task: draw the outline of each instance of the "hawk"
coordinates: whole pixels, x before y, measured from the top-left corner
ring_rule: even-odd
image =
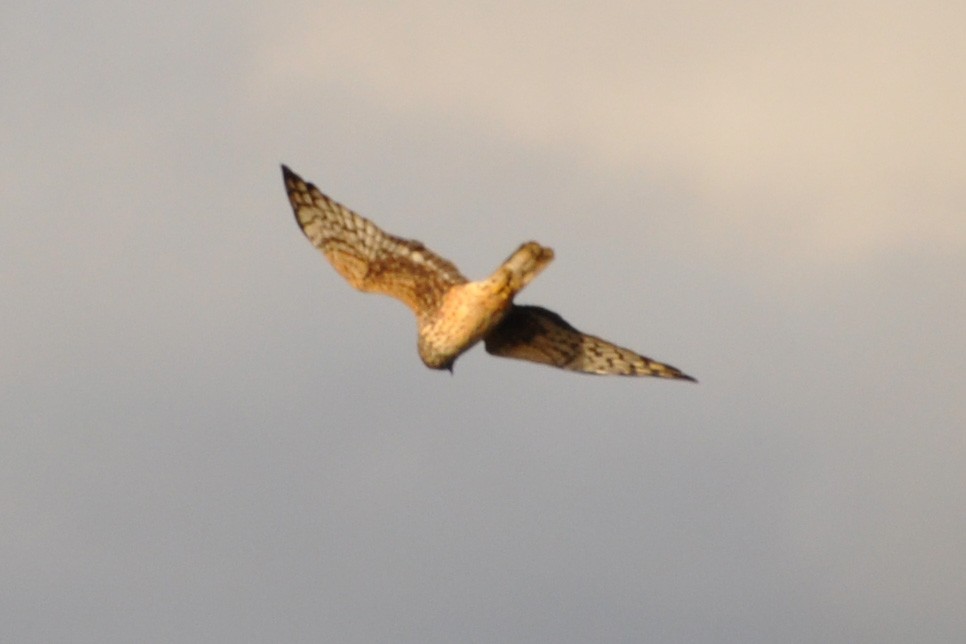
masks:
[[[416,316],[418,325],[418,353],[428,368],[451,370],[458,357],[482,339],[489,354],[535,362],[582,373],[645,376],[696,381],[680,370],[577,330],[556,313],[540,307],[514,304],[514,297],[554,259],[553,250],[532,241],[524,243],[487,279],[469,282],[452,263],[417,242],[388,234],[367,219],[334,201],[283,165],[282,170],[286,191],[298,223],[308,240],[325,255],[337,272],[359,291],[385,294],[404,302]]]

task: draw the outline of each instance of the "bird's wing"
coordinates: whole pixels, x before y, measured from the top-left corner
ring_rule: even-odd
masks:
[[[429,250],[422,243],[390,235],[368,220],[322,194],[314,184],[307,182],[283,165],[282,169],[286,190],[298,223],[306,236],[326,257],[336,270],[353,286],[362,291],[386,294],[402,301],[420,317],[436,310],[445,292],[455,285],[465,283],[466,279],[452,263]]]
[[[573,371],[595,374],[611,374],[635,376],[652,376],[671,379],[696,380],[673,367],[656,361],[596,337],[585,334],[577,330],[556,313],[536,306],[514,306],[503,321],[485,337],[485,348],[489,354],[546,364]]]

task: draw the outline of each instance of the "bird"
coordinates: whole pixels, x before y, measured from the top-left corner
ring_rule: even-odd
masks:
[[[420,242],[391,235],[367,219],[323,194],[314,184],[306,181],[283,164],[282,174],[287,195],[301,231],[350,285],[361,291],[384,294],[404,302],[415,315],[418,326],[418,353],[424,365],[432,369],[452,371],[455,360],[481,340],[489,354],[548,365],[573,372],[603,375],[644,376],[698,382],[680,370],[576,329],[558,314],[539,306],[516,304],[513,298],[555,259],[553,250],[534,241],[523,242],[488,278],[470,282],[453,263],[435,253]]]

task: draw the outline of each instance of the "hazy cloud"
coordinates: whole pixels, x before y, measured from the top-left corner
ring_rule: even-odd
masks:
[[[959,116],[966,107],[966,86],[957,67],[966,50],[955,26],[966,16],[961,9],[900,3],[831,3],[792,10],[765,2],[728,6],[705,3],[647,3],[491,5],[424,2],[390,9],[367,3],[311,9],[290,35],[269,47],[263,73],[269,86],[301,86],[305,98],[346,85],[395,111],[431,113],[499,127],[518,142],[550,149],[575,151],[620,174],[641,169],[655,180],[686,184],[700,200],[709,248],[738,237],[768,256],[793,254],[799,261],[850,265],[895,249],[927,243],[954,253],[966,244],[961,178],[966,162],[966,127]]]

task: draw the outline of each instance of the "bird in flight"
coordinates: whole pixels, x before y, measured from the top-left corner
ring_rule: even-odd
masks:
[[[535,362],[582,373],[640,376],[696,381],[678,369],[577,330],[556,313],[540,307],[514,304],[514,297],[554,259],[553,250],[532,241],[524,243],[487,279],[469,282],[452,263],[429,250],[422,243],[390,235],[365,218],[334,201],[283,165],[282,170],[286,191],[298,223],[308,240],[321,251],[342,277],[360,291],[386,294],[404,302],[418,318],[418,354],[428,368],[450,370],[459,356],[481,340],[489,354]]]

